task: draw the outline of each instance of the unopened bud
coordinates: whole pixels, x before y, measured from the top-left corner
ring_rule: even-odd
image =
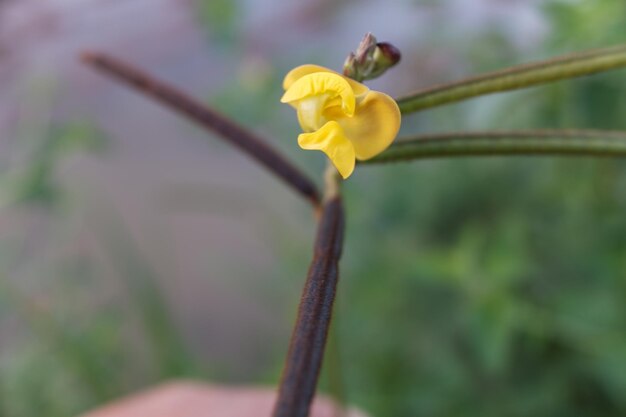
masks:
[[[381,64],[385,65],[389,68],[395,65],[399,62],[401,58],[401,54],[398,48],[391,44],[387,42],[382,42],[377,44],[377,47],[375,52],[374,59]]]
[[[372,59],[377,45],[377,41],[373,34],[368,32],[361,41],[356,51],[355,55],[359,65],[362,66],[367,65]]]
[[[399,62],[401,55],[399,50],[394,46],[387,42],[377,43],[376,39],[371,33],[367,33],[360,43],[355,53],[350,53],[344,63],[344,75],[359,81],[375,78],[383,74],[385,71]]]

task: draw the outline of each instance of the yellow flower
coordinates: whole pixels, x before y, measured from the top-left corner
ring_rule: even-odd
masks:
[[[289,104],[296,109],[299,122],[304,132],[298,136],[299,147],[309,150],[321,150],[327,155],[344,179],[350,176],[355,166],[355,159],[364,160],[372,158],[387,148],[393,141],[399,129],[401,117],[399,109],[395,101],[387,95],[370,89],[362,84],[326,68],[314,65],[303,65],[292,70],[287,74],[282,84],[286,91],[280,101]]]

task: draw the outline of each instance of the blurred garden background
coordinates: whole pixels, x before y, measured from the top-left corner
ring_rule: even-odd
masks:
[[[315,226],[310,207],[245,156],[161,106],[81,65],[77,55],[84,50],[108,52],[179,86],[262,135],[318,179],[325,163],[322,153],[300,152],[295,139],[299,129],[292,109],[279,103],[282,75],[299,64],[314,63],[338,69],[367,30],[397,46],[404,54],[400,65],[369,85],[394,96],[457,78],[556,55],[626,42],[626,3],[622,0],[483,0],[313,1],[292,3],[269,0],[0,0],[0,417],[71,417],[115,398],[171,378],[192,377],[226,384],[277,384],[310,257]],[[331,362],[340,371],[345,398],[377,417],[434,416],[624,416],[626,407],[626,161],[616,159],[529,157],[482,157],[360,167],[344,186],[348,221],[336,315],[339,352]],[[480,99],[404,117],[402,132],[535,128],[594,128],[626,130],[626,71],[619,71]]]

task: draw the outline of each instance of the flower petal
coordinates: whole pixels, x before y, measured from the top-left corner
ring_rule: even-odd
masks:
[[[346,137],[340,125],[334,121],[329,121],[323,127],[316,131],[311,133],[304,133],[299,135],[298,142],[301,148],[308,150],[321,150],[326,154],[344,179],[348,178],[354,170],[355,164],[355,153],[353,145]]]
[[[283,81],[283,89],[288,90],[291,85],[296,81],[306,75],[317,72],[329,72],[333,73],[334,71],[321,66],[310,64],[306,64],[297,67],[288,72],[285,77]]]
[[[296,81],[306,75],[317,72],[326,72],[338,75],[345,79],[351,86],[356,96],[359,96],[368,92],[369,88],[363,84],[342,75],[330,69],[321,66],[310,64],[306,64],[295,68],[286,75],[283,81],[283,86],[284,90],[288,90],[291,85]]]
[[[338,121],[346,135],[354,147],[356,158],[360,160],[370,159],[385,150],[394,140],[400,127],[401,115],[397,103],[388,95],[375,91],[371,91],[358,103],[354,117],[346,117],[338,108],[328,108],[323,115],[328,119]]]
[[[350,116],[354,115],[356,104],[356,99],[353,90],[345,78],[337,74],[326,72],[319,72],[306,75],[300,78],[292,84],[282,97],[280,102],[287,103],[291,103],[306,98],[318,95],[328,94],[330,100],[336,96],[341,97],[341,108],[346,115]],[[320,108],[320,112],[324,109]]]

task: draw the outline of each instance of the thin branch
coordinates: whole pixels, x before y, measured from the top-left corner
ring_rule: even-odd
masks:
[[[397,99],[398,104],[402,113],[408,113],[417,111],[492,93],[519,89],[564,79],[579,77],[626,66],[626,44],[614,47],[595,50],[562,56],[549,60],[511,67],[506,69],[477,76],[446,84],[431,87]]]
[[[314,396],[328,333],[338,278],[338,262],[342,251],[344,227],[344,215],[340,196],[333,196],[325,203],[322,210],[314,250],[314,255],[303,291],[282,377],[277,400],[272,417],[307,417],[311,403]]]
[[[83,62],[118,79],[127,83],[142,93],[159,101],[203,126],[239,148],[268,169],[316,206],[320,205],[320,197],[315,185],[311,180],[283,156],[257,136],[223,115],[188,96],[174,87],[162,82],[139,70],[110,56],[98,53],[84,53],[80,56]]]
[[[421,135],[399,140],[388,149],[373,159],[361,163],[366,164],[372,164],[430,158],[494,155],[567,155],[617,157],[626,157],[626,132],[594,130],[528,130],[522,131],[467,132]]]

